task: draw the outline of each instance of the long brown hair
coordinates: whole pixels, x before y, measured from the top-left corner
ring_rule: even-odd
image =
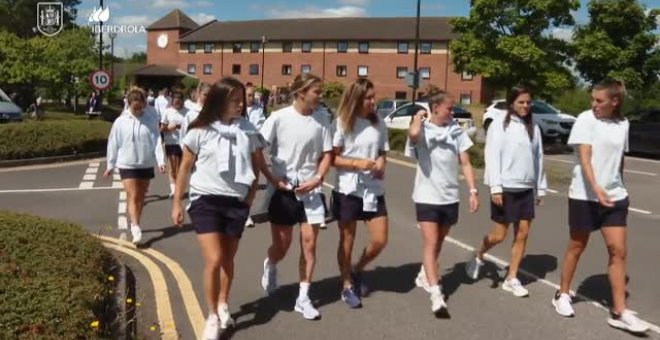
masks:
[[[293,100],[297,99],[298,94],[306,93],[312,86],[322,83],[322,79],[319,77],[311,73],[303,73],[305,74],[300,74],[296,76],[290,88],[290,94]]]
[[[344,91],[341,98],[338,109],[338,116],[346,133],[350,133],[353,131],[356,120],[363,107],[363,103],[367,94],[370,89],[374,89],[374,84],[369,80],[365,78],[359,78]],[[373,110],[368,116],[367,119],[374,125],[378,124],[378,118]]]
[[[225,77],[211,86],[205,102],[197,118],[191,122],[189,129],[198,128],[202,128],[210,125],[224,116],[227,112],[229,102],[229,98],[234,91],[243,91],[245,94],[245,86],[239,81],[232,77]],[[243,95],[243,109],[242,116],[246,116],[246,99]]]
[[[625,87],[623,82],[619,80],[613,79],[605,79],[600,82],[593,87],[593,90],[599,91],[604,90],[606,91],[610,99],[615,98],[618,100],[619,104],[618,106],[614,108],[611,119],[618,120],[624,120],[623,116],[621,112],[621,109],[624,103],[625,93]]]
[[[514,102],[519,96],[525,94],[529,94],[532,98],[532,93],[528,88],[521,86],[516,86],[511,88],[507,95],[506,102],[507,108],[507,112],[504,123],[505,130],[508,127],[511,120],[511,116],[515,115],[519,117],[524,123],[529,136],[530,140],[532,140],[534,135],[534,127],[532,114],[531,109],[529,113],[523,117],[518,116],[513,107]]]

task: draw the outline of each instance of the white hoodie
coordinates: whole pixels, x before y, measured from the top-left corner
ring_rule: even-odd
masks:
[[[156,165],[160,166],[164,166],[165,160],[159,128],[159,118],[153,109],[145,108],[144,113],[139,117],[134,116],[131,112],[126,111],[116,119],[112,127],[108,141],[107,150],[107,169],[136,169],[151,168]]]
[[[512,115],[508,126],[505,131],[504,124],[506,114],[495,119],[488,130],[485,154],[486,167],[484,175],[484,182],[491,187],[491,194],[497,194],[510,189],[516,190],[525,189],[536,189],[536,197],[545,196],[547,187],[546,177],[543,167],[543,149],[540,128],[535,123],[533,137],[531,141],[523,121],[516,116]]]

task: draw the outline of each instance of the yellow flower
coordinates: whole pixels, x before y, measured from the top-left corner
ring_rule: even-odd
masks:
[[[126,301],[126,303],[130,304],[133,303],[133,299],[131,298],[127,298]]]
[[[98,320],[94,320],[96,321],[93,321],[90,325],[91,328],[95,328],[95,329],[99,327],[100,322]]]
[[[111,289],[109,290],[108,291],[109,294],[113,294],[113,290]]]
[[[141,303],[140,302],[136,302],[135,306],[138,307],[142,306],[141,305]]]
[[[108,281],[112,281],[110,282],[114,281],[114,276],[111,275],[107,277]]]
[[[152,331],[156,331],[157,330],[157,326],[156,325],[152,325],[151,327],[150,325],[150,330]]]

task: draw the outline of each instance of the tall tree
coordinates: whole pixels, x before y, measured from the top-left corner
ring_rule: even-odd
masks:
[[[660,49],[657,45],[658,37],[653,31],[658,28],[656,17],[660,14],[660,10],[647,11],[637,0],[591,0],[588,6],[589,16],[589,22],[585,25],[577,27],[575,35],[573,58],[582,77],[591,82],[595,83],[607,77],[612,77],[624,80],[628,88],[635,89],[644,89],[658,81],[658,74],[660,70]]]
[[[558,90],[571,86],[574,82],[574,78],[565,66],[568,56],[568,44],[552,36],[549,32],[551,28],[575,25],[571,11],[577,10],[580,4],[580,0],[473,0],[469,17],[453,19],[454,31],[461,35],[450,43],[450,49],[456,71],[483,75],[489,84],[497,88],[509,88],[517,84],[525,84],[543,96],[548,96]]]
[[[21,38],[29,38],[39,34],[36,30],[37,15],[37,4],[42,0],[0,0],[0,29],[4,28],[10,32],[15,34]],[[63,23],[65,27],[73,27],[77,16],[77,7],[82,2],[79,0],[59,0],[63,5]]]

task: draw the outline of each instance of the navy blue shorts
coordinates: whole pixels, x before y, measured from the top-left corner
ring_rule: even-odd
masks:
[[[165,152],[167,156],[173,156],[182,157],[182,150],[181,146],[176,144],[171,144],[173,145],[165,145]]]
[[[384,196],[377,196],[377,204],[376,211],[372,212],[363,211],[363,198],[352,195],[346,195],[333,190],[332,195],[332,211],[334,216],[338,222],[361,221],[368,221],[375,218],[388,215]]]
[[[432,222],[442,226],[450,226],[454,225],[458,222],[459,210],[459,203],[440,205],[416,203],[415,206],[416,210],[417,222]]]
[[[130,179],[149,180],[155,177],[154,168],[144,168],[142,169],[119,169],[120,178],[123,180],[126,179]]]
[[[245,202],[236,197],[215,195],[204,195],[191,202],[188,212],[197,234],[214,233],[214,232],[228,235],[235,238],[241,238],[245,225],[250,213],[250,206]]]
[[[619,226],[623,227],[627,226],[627,219],[629,204],[630,206],[629,198],[627,198],[614,202],[614,207],[609,208],[602,206],[599,202],[587,201],[583,200],[569,199],[569,224],[570,230],[581,231],[596,231],[604,227],[615,226]]]
[[[503,207],[496,206],[491,199],[491,220],[497,223],[504,224],[508,224],[517,222],[521,220],[533,220],[535,216],[535,194],[533,189],[528,189],[530,190],[512,192],[508,191],[503,192]]]
[[[269,203],[268,212],[271,223],[282,226],[293,226],[302,223],[307,223],[307,218],[303,203],[299,201],[293,191],[276,190],[273,194]],[[321,193],[325,211],[327,212],[326,200],[325,195]]]

